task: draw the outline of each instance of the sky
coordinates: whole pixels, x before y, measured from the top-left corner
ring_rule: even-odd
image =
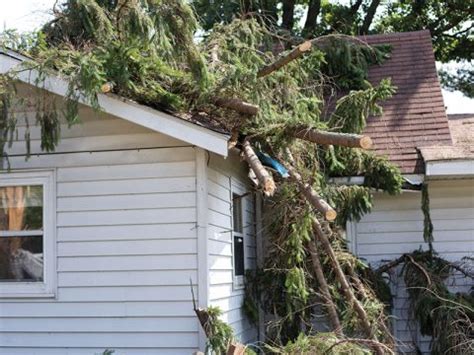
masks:
[[[19,31],[30,31],[36,29],[47,20],[52,17],[52,8],[57,0],[0,0],[0,30],[16,28]],[[459,92],[449,92],[443,89],[443,96],[448,113],[474,113],[474,99],[470,99],[464,96]]]

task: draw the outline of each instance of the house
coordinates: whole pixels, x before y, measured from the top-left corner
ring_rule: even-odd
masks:
[[[191,283],[199,306],[218,305],[224,313],[222,318],[231,325],[242,342],[257,340],[257,329],[246,320],[241,310],[244,269],[256,267],[256,217],[258,205],[254,194],[249,194],[247,171],[236,155],[228,152],[228,135],[192,122],[109,95],[100,95],[99,100],[103,111],[98,113],[83,103],[80,108],[81,123],[70,128],[62,125],[62,139],[55,152],[47,154],[40,149],[40,128],[35,126],[35,108],[31,104],[35,95],[47,95],[48,99],[60,102],[67,89],[67,82],[50,76],[40,90],[35,85],[36,71],[19,73],[18,95],[26,101],[15,113],[19,137],[8,150],[8,168],[0,176],[0,189],[2,200],[0,243],[0,343],[0,354],[49,355],[101,354],[107,348],[114,349],[116,354],[190,354],[205,347],[205,338],[193,310]],[[13,52],[1,52],[0,57],[0,72],[5,72],[26,59]],[[24,138],[27,124],[31,124],[31,156],[27,160]]]
[[[10,171],[0,174],[0,187],[3,207],[1,239],[10,247],[15,247],[15,258],[0,259],[0,354],[44,355],[95,354],[109,348],[120,354],[190,354],[205,347],[205,338],[193,311],[191,286],[200,307],[218,306],[224,311],[223,320],[231,324],[242,343],[263,338],[263,329],[250,323],[242,312],[244,270],[255,267],[264,254],[259,226],[261,203],[259,195],[252,194],[245,164],[226,146],[229,136],[210,123],[191,117],[177,117],[145,107],[112,95],[99,95],[100,114],[85,104],[80,105],[81,124],[69,128],[64,124],[61,142],[54,153],[41,152],[39,127],[31,127],[31,155],[28,161],[23,139],[28,123],[34,121],[34,108],[27,103],[36,95],[45,95],[59,102],[66,92],[68,83],[53,77],[48,78],[44,88],[34,87],[36,72],[19,73],[18,94],[25,99],[25,109],[17,112],[19,138],[8,150]],[[465,148],[470,135],[460,136],[473,120],[468,118],[447,119],[435,67],[429,32],[419,32],[365,37],[370,44],[387,43],[392,45],[391,60],[369,71],[372,83],[389,76],[398,88],[398,93],[384,104],[384,116],[370,118],[365,132],[372,137],[376,153],[387,155],[399,167],[410,185],[428,182],[434,227],[435,249],[448,259],[457,260],[474,252],[474,176],[472,148]],[[420,191],[406,190],[399,197],[376,193],[374,210],[360,221],[348,223],[347,234],[351,250],[374,265],[427,245],[423,241],[423,221]],[[430,339],[421,338],[408,321],[406,294],[402,284],[394,284],[395,310],[394,330],[402,351],[410,352],[417,346],[427,352]],[[20,64],[25,58],[11,52],[1,52],[0,73]],[[472,287],[460,278],[454,287]],[[347,177],[347,181],[359,183],[360,177]]]
[[[429,31],[421,31],[398,34],[367,36],[366,40],[371,44],[387,43],[392,46],[391,58],[381,66],[370,68],[369,80],[374,83],[389,75],[398,92],[383,104],[384,112],[382,117],[371,117],[365,131],[373,139],[375,151],[379,154],[387,155],[401,170],[406,180],[413,185],[427,182],[430,201],[431,216],[434,227],[434,249],[443,257],[452,261],[461,261],[464,256],[474,257],[474,115],[449,115],[447,118],[436,70]],[[394,259],[405,253],[422,248],[427,250],[427,245],[423,240],[423,215],[421,209],[421,191],[405,190],[400,196],[391,196],[381,193],[375,193],[373,211],[358,222],[349,223],[347,229],[352,251],[373,265]],[[400,352],[415,353],[416,348],[425,353],[429,353],[430,339],[421,336],[409,319],[407,294],[402,281],[393,274],[394,317],[394,337],[400,341]],[[451,291],[468,291],[474,287],[471,280],[456,274],[455,280],[450,280]]]

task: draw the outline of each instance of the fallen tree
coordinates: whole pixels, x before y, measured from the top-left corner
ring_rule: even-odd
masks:
[[[272,245],[262,278],[255,281],[267,287],[266,309],[273,313],[278,331],[269,335],[276,344],[296,341],[302,333],[310,333],[311,311],[315,302],[322,301],[337,339],[331,338],[325,348],[354,345],[380,353],[391,352],[394,343],[387,339],[383,304],[372,297],[369,285],[354,277],[354,269],[360,262],[346,251],[342,238],[345,221],[358,218],[370,209],[371,188],[383,189],[391,193],[400,191],[402,178],[399,171],[388,162],[362,150],[371,147],[370,138],[361,135],[368,115],[379,113],[378,102],[389,97],[394,91],[387,79],[375,87],[367,86],[367,64],[379,61],[378,49],[367,50],[367,46],[350,40],[328,37],[324,46],[316,47],[310,42],[299,43],[286,53],[273,53],[274,42],[283,40],[257,18],[237,19],[231,24],[217,26],[198,44],[193,41],[196,22],[192,11],[184,1],[122,1],[108,5],[94,0],[80,1],[68,0],[56,13],[56,18],[43,28],[44,35],[38,36],[26,48],[13,41],[4,44],[22,51],[35,59],[25,66],[34,67],[43,74],[52,71],[68,78],[70,84],[64,114],[70,125],[78,121],[78,99],[83,98],[99,110],[97,95],[104,92],[117,94],[154,108],[179,113],[201,113],[213,118],[233,136],[230,146],[238,148],[257,179],[270,207],[265,228],[271,231]],[[53,151],[59,140],[59,108],[52,103],[38,102],[37,121],[42,130],[42,149]],[[8,73],[1,78],[0,117],[3,143],[7,143],[16,129],[10,112],[16,95],[12,87],[16,73]],[[342,186],[336,189],[330,185],[328,178],[342,171],[362,175],[371,172],[365,187]],[[352,91],[339,99],[333,113],[325,118],[327,87],[336,88],[339,77],[344,77],[344,86]],[[257,152],[263,152],[289,171],[288,179],[269,169],[259,159]],[[211,334],[209,311],[195,310],[207,334]],[[332,41],[339,51],[330,50]]]

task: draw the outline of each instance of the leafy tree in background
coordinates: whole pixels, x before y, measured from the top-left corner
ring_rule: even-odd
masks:
[[[472,63],[474,52],[473,20],[474,2],[463,0],[403,0],[393,1],[371,0],[332,1],[328,0],[279,0],[194,0],[192,1],[204,29],[209,30],[217,23],[229,23],[235,17],[256,15],[268,24],[280,29],[282,34],[297,37],[312,37],[335,32],[355,35],[375,33],[402,32],[426,29],[431,30],[436,59],[444,64],[451,61],[464,62],[463,68],[453,72],[441,71],[442,84],[449,90],[459,90],[469,97],[474,97],[472,78],[474,74]]]

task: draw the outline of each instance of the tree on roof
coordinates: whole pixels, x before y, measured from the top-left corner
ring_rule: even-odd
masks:
[[[357,220],[371,209],[373,188],[396,194],[401,190],[402,178],[399,170],[385,159],[366,151],[371,146],[370,139],[361,135],[367,117],[382,112],[378,102],[391,96],[394,90],[387,79],[374,88],[367,80],[368,67],[383,61],[388,48],[372,48],[359,40],[345,36],[321,36],[281,53],[281,48],[292,47],[292,40],[281,36],[261,17],[255,16],[215,25],[198,44],[194,39],[197,22],[191,8],[182,0],[69,0],[55,10],[56,17],[31,39],[4,37],[4,45],[24,52],[33,58],[19,70],[34,69],[43,74],[52,73],[66,76],[70,84],[63,107],[39,94],[37,101],[37,122],[42,128],[42,150],[53,151],[59,140],[61,114],[71,124],[78,122],[78,100],[81,96],[99,110],[97,94],[110,91],[154,108],[176,112],[192,112],[214,117],[233,135],[229,144],[240,150],[255,178],[256,188],[263,191],[271,208],[265,220],[272,246],[264,269],[249,277],[247,310],[256,309],[252,290],[264,295],[263,307],[276,315],[271,339],[280,344],[301,339],[299,333],[309,333],[313,305],[319,302],[329,318],[332,335],[315,339],[310,348],[336,352],[335,347],[350,343],[349,350],[366,354],[370,349],[379,354],[392,351],[394,344],[388,328],[385,307],[370,285],[368,267],[348,251],[344,239],[344,227],[347,220]],[[3,144],[15,138],[15,122],[12,106],[22,103],[15,100],[15,70],[0,77],[0,125]],[[331,185],[330,177],[341,176],[366,175],[364,186]],[[336,104],[330,105],[326,100],[337,90]],[[44,75],[40,75],[36,85],[42,86]]]
[[[350,35],[412,31],[429,29],[432,36],[436,60],[445,63],[452,61],[471,64],[474,47],[472,14],[474,10],[473,2],[463,0],[395,1],[365,0],[339,1],[323,1],[319,0],[299,1],[290,0],[284,1],[215,1],[193,0],[192,2],[200,15],[200,21],[205,29],[211,29],[215,23],[227,23],[242,15],[256,13],[262,16],[266,22],[279,29],[282,35],[298,37],[310,37],[333,33],[342,33]],[[443,85],[449,89],[459,90],[467,96],[472,98],[472,81],[467,80],[473,77],[472,64],[454,73],[443,71]]]

